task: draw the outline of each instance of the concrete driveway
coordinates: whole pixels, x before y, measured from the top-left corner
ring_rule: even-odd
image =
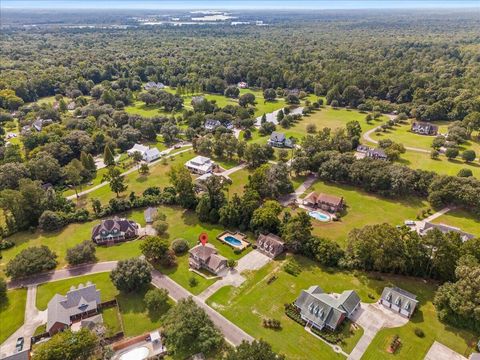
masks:
[[[424,360],[466,360],[468,359],[444,345],[436,341],[432,345],[427,354]]]
[[[360,360],[364,353],[379,330],[383,328],[391,328],[404,326],[408,321],[408,319],[388,309],[377,303],[371,304],[362,303],[360,308],[352,315],[351,320],[359,325],[364,329],[364,333],[348,357],[349,360]]]
[[[16,353],[15,347],[17,338],[24,337],[24,344],[23,348],[25,349],[30,347],[30,339],[34,334],[36,329],[47,322],[47,311],[39,311],[36,307],[36,300],[37,286],[33,285],[27,288],[27,294],[24,324],[18,329],[1,345],[0,352],[0,359]]]

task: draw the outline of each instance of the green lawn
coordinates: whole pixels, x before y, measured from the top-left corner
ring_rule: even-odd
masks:
[[[306,129],[309,124],[316,124],[317,131],[326,127],[333,130],[339,128],[345,128],[346,124],[351,121],[357,121],[360,123],[363,133],[383,123],[388,119],[385,116],[373,121],[369,125],[365,120],[366,114],[355,110],[343,109],[339,108],[335,109],[329,106],[325,106],[309,115],[304,117],[292,127],[288,129],[283,129],[279,126],[276,128],[285,133],[287,137],[292,136],[300,140],[308,133]]]
[[[116,306],[111,308],[106,308],[101,311],[103,319],[103,323],[106,328],[107,331],[106,336],[112,336],[122,331],[121,315],[120,315],[118,310]]]
[[[420,279],[381,275],[381,277],[360,272],[345,272],[321,267],[317,264],[301,256],[295,256],[303,271],[296,277],[283,271],[281,261],[273,262],[251,275],[240,288],[229,287],[220,289],[208,299],[207,303],[256,338],[262,338],[271,344],[275,351],[285,354],[288,359],[333,359],[342,358],[321,341],[309,334],[298,324],[284,315],[284,304],[294,301],[301,290],[313,285],[319,285],[327,292],[339,293],[345,290],[354,289],[364,302],[374,302],[379,298],[384,286],[395,284],[417,294],[420,300],[419,310],[411,323],[403,328],[393,330],[412,331],[406,327],[417,326],[422,327],[430,333],[421,341],[420,351],[409,354],[408,359],[422,359],[425,355],[422,348],[428,349],[435,338],[458,351],[463,352],[471,338],[469,334],[439,323],[433,310],[431,302],[436,285]],[[274,318],[281,321],[282,330],[276,331],[263,328],[261,324],[263,318]],[[362,332],[353,335],[342,345],[346,351],[352,350]],[[275,273],[278,278],[267,285],[267,280]],[[372,359],[382,358],[383,354],[379,352],[377,357],[368,357]],[[407,336],[404,341],[410,341]]]
[[[170,242],[177,238],[183,238],[188,241],[190,247],[196,245],[200,234],[205,231],[208,235],[210,243],[216,246],[219,253],[227,258],[239,259],[252,249],[248,248],[240,254],[235,254],[232,248],[215,238],[226,229],[218,225],[200,224],[196,215],[193,211],[186,211],[177,207],[159,207],[160,211],[166,215],[169,226],[167,237]],[[18,245],[3,252],[2,266],[5,266],[7,262],[23,249],[35,245],[46,245],[58,254],[59,267],[66,265],[65,259],[66,249],[90,238],[91,229],[99,220],[80,224],[72,224],[59,232],[47,235],[37,231],[34,235],[24,232],[15,234],[11,238]],[[166,269],[158,268],[193,293],[197,295],[216,280],[207,280],[200,276],[189,271],[188,262],[188,256],[179,256],[176,267]],[[107,247],[97,247],[96,255],[99,261],[119,260],[139,256],[141,252],[139,247],[142,240],[134,240]],[[124,216],[133,219],[144,226],[143,209],[138,209]],[[192,276],[198,279],[198,286],[190,287],[188,280]],[[39,295],[41,307],[45,308],[50,298],[44,299]],[[254,241],[253,235],[249,233],[249,240]]]
[[[89,221],[91,222],[71,224],[59,231],[49,233],[38,230],[33,233],[27,231],[19,232],[8,238],[17,245],[1,252],[3,257],[0,261],[0,269],[4,269],[9,260],[16,256],[19,252],[28,247],[35,246],[46,245],[58,255],[58,267],[60,268],[66,265],[65,257],[67,249],[74,246],[82,241],[90,239],[92,227],[99,223],[99,220]],[[140,254],[138,247],[140,241],[130,241],[111,247],[97,247],[96,257],[101,261],[118,260],[132,257]],[[143,210],[137,210],[127,214],[118,214],[124,216],[135,220],[144,226]]]
[[[475,218],[475,216],[470,213],[460,209],[454,209],[432,221],[435,223],[442,223],[447,225],[454,226],[460,228],[464,231],[475,235],[480,238],[480,218]]]
[[[390,139],[396,142],[401,143],[405,146],[420,148],[431,150],[431,146],[432,142],[435,138],[435,136],[427,136],[414,133],[410,131],[411,127],[410,121],[408,123],[396,125],[390,130],[386,132],[374,133],[371,138],[378,140],[381,139]],[[460,151],[467,149],[473,149],[477,154],[480,154],[480,141],[472,140],[461,145]],[[448,132],[448,127],[451,122],[447,121],[438,121],[433,123],[439,126],[439,133],[444,134]],[[471,135],[475,140],[477,135],[475,132]]]
[[[140,101],[135,101],[133,105],[125,107],[124,109],[126,113],[138,115],[145,117],[155,117],[163,115],[168,116],[172,115],[159,107],[155,105],[146,105],[144,102]]]
[[[107,301],[116,298],[120,312],[120,320],[118,317],[117,309],[113,308],[104,310],[102,312],[109,334],[113,334],[123,329],[126,337],[139,335],[158,328],[161,326],[161,318],[166,312],[173,302],[170,302],[168,307],[164,309],[158,314],[150,314],[147,309],[143,300],[145,291],[126,294],[119,293],[110,280],[109,273],[99,273],[43,284],[38,287],[37,294],[37,307],[41,310],[46,308],[50,299],[56,294],[64,294],[69,290],[71,286],[77,286],[81,283],[85,284],[89,281],[95,284],[100,291],[102,301]]]
[[[321,181],[316,181],[303,195],[303,197],[312,191],[320,192],[343,197],[347,206],[345,216],[341,217],[339,221],[325,223],[312,219],[313,228],[313,234],[334,240],[342,246],[346,244],[347,236],[350,231],[355,228],[360,228],[366,225],[382,223],[386,222],[392,225],[402,225],[406,219],[415,219],[418,212],[422,209],[428,208],[428,202],[414,197],[398,199],[389,199],[371,194],[360,190],[353,186],[334,184],[328,184]]]
[[[183,164],[188,160],[196,156],[192,150],[169,158],[165,158],[165,163],[162,162],[154,166],[150,167],[150,173],[146,176],[142,176],[136,170],[125,176],[125,184],[129,187],[121,196],[126,196],[133,191],[139,194],[149,187],[156,186],[164,187],[170,185],[170,181],[167,174],[173,165]],[[78,206],[90,206],[91,199],[95,198],[100,200],[104,204],[116,196],[110,189],[109,185],[106,185],[88,194],[82,196],[78,201]]]
[[[431,159],[430,154],[411,151],[408,151],[404,154],[402,154],[399,163],[415,169],[419,169],[436,172],[437,174],[456,176],[462,168],[470,169],[475,177],[480,178],[480,163],[476,162],[470,163],[465,163],[462,159],[448,160],[443,154],[438,160]]]
[[[26,289],[8,290],[6,298],[0,302],[0,345],[24,323],[24,319],[27,291]]]
[[[432,302],[434,295],[435,288],[430,286],[417,286],[414,291],[420,301],[420,306],[406,325],[400,328],[386,329],[381,330],[373,340],[361,360],[394,359],[404,359],[406,360],[423,359],[434,341],[437,341],[468,358],[473,349],[469,344],[473,344],[473,341],[478,341],[478,333],[476,337],[470,333],[447,325],[439,321]],[[394,355],[387,352],[386,350],[395,334],[399,336],[402,344]],[[416,328],[422,329],[425,335],[425,338],[420,338],[413,333]]]

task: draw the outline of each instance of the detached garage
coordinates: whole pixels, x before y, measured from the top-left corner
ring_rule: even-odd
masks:
[[[383,291],[381,296],[380,303],[384,306],[391,309],[396,312],[400,313],[400,314],[409,318],[411,317],[418,303],[416,299],[416,295],[404,290],[397,287],[385,287]]]

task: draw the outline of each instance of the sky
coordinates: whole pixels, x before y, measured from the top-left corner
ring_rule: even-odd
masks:
[[[397,9],[469,8],[480,8],[480,0],[356,0],[240,0],[126,0],[0,0],[1,8],[30,9],[223,9],[228,10],[253,9],[273,9],[277,10],[286,9]]]

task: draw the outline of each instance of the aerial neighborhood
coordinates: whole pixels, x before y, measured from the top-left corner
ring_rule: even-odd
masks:
[[[330,360],[345,359],[474,360],[480,357],[480,50],[478,12],[447,2],[433,11],[409,3],[410,9],[383,9],[384,2],[352,1],[349,6],[365,6],[363,10],[337,9],[330,11],[307,9],[303,1],[288,5],[296,11],[283,10],[284,0],[257,12],[251,2],[224,2],[225,10],[197,10],[181,0],[159,4],[70,1],[71,5],[42,1],[42,11],[11,1],[2,6],[2,66],[0,74],[0,359],[19,360],[164,359],[242,360]]]

